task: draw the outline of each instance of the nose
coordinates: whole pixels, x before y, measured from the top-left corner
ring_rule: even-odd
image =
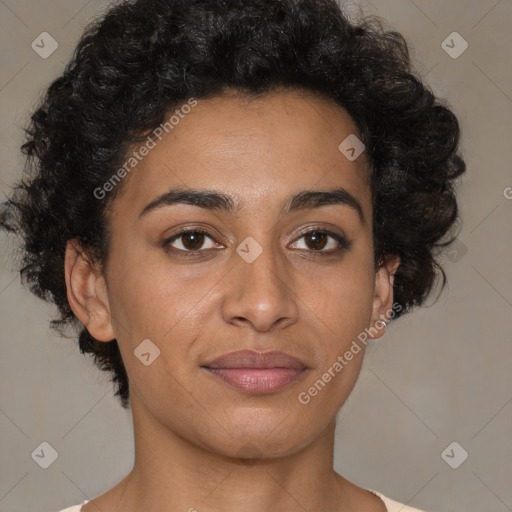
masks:
[[[264,332],[279,328],[283,328],[296,322],[298,318],[298,299],[290,278],[291,273],[283,256],[279,254],[279,250],[266,245],[259,256],[254,261],[249,262],[237,254],[233,254],[235,268],[226,277],[224,283],[225,288],[222,306],[222,316],[227,323],[239,326],[249,325],[255,331]]]

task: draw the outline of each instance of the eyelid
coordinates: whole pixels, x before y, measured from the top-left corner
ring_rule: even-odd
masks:
[[[164,239],[161,244],[162,247],[165,248],[173,242],[178,239],[190,233],[196,233],[203,234],[215,243],[219,243],[216,239],[207,229],[200,227],[188,227],[190,228],[185,228],[176,233],[171,236]],[[168,251],[171,252],[180,253],[186,255],[192,254],[196,254],[202,252],[210,251],[211,249],[206,250],[204,249],[190,250],[186,250],[180,249],[172,248]]]
[[[315,255],[331,255],[340,253],[350,249],[352,242],[346,237],[344,233],[338,233],[333,230],[323,226],[309,226],[302,230],[294,239],[292,243],[295,243],[305,236],[311,233],[322,233],[334,239],[338,244],[338,248],[331,250],[297,249],[300,251],[307,251]],[[189,233],[199,233],[204,235],[215,243],[219,243],[214,236],[210,233],[207,228],[199,227],[187,227],[167,238],[161,244],[163,248],[169,246],[172,242]],[[209,252],[215,249],[205,249],[187,250],[172,248],[168,251],[186,256],[190,256],[197,255],[202,252]]]
[[[340,253],[350,249],[352,242],[343,232],[339,233],[331,229],[324,226],[309,226],[303,229],[294,240],[295,243],[306,235],[312,233],[320,233],[332,238],[338,243],[338,248],[333,250],[315,250],[301,249],[316,255],[331,255]]]

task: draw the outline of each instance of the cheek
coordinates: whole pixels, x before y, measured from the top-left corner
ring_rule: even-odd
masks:
[[[111,267],[114,271],[109,283],[112,321],[124,363],[131,382],[142,400],[155,404],[160,402],[164,404],[174,403],[175,407],[186,407],[187,395],[181,397],[183,383],[187,382],[186,389],[192,388],[188,381],[197,369],[195,365],[195,342],[206,329],[215,298],[211,288],[221,279],[222,273],[212,272],[202,275],[185,266],[180,267],[146,257],[139,258],[133,253],[120,260],[112,259]],[[137,356],[149,352],[151,361],[157,356],[147,367]]]
[[[307,298],[306,302],[312,313],[310,321],[315,323],[318,341],[315,351],[318,363],[306,385],[300,391],[304,393],[299,401],[309,413],[313,412],[325,414],[335,414],[346,400],[354,385],[360,372],[366,346],[358,337],[369,327],[373,304],[374,290],[374,279],[372,262],[369,258],[365,259],[355,256],[346,260],[346,265],[342,266],[335,272],[328,273],[326,279],[314,286],[304,287],[302,295]]]
[[[354,253],[345,259],[343,264],[327,270],[323,269],[315,274],[311,273],[309,279],[304,281],[304,285],[299,293],[301,298],[317,317],[326,332],[331,334],[330,338],[336,337],[338,348],[342,348],[343,343],[357,335],[368,326],[373,306],[375,277],[373,273],[373,266],[368,257]]]
[[[128,329],[133,337],[162,339],[167,335],[174,325],[185,320],[189,322],[197,318],[194,313],[202,296],[209,290],[208,281],[194,275],[193,269],[182,266],[173,266],[155,252],[138,252],[133,248],[128,251],[112,251],[113,257],[110,263],[109,295],[112,318],[120,324],[119,333],[121,337]],[[115,255],[123,254],[122,258]]]
[[[318,341],[315,351],[317,364],[304,384],[297,392],[296,400],[302,415],[308,418],[311,425],[324,426],[332,419],[347,400],[359,376],[365,352],[366,345],[358,338],[368,325],[372,308],[370,286],[362,287],[360,281],[357,286],[353,286],[346,280],[340,280],[332,283],[329,293],[320,298],[313,308],[319,319],[316,321]]]
[[[133,350],[143,339],[151,339],[161,348],[173,346],[173,351],[182,351],[185,358],[187,348],[211,322],[216,309],[233,290],[226,289],[222,280],[227,271],[224,267],[189,263],[174,264],[157,251],[148,251],[136,244],[118,244],[117,248],[113,246],[109,280],[109,297],[114,327],[120,343],[129,343]],[[291,271],[290,296],[286,299],[297,302],[299,313],[296,326],[303,325],[308,333],[314,330],[319,342],[316,346],[317,359],[325,364],[329,363],[345,351],[345,347],[367,327],[372,308],[374,277],[368,244],[359,243],[356,249],[348,253],[340,264],[329,265],[313,262]]]

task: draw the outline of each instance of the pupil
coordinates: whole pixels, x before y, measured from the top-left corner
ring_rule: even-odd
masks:
[[[200,233],[187,233],[184,237],[185,240],[184,245],[187,249],[194,250],[196,250],[200,248],[203,244],[204,234]],[[185,241],[196,238],[195,243],[193,240],[191,244],[190,244]]]
[[[321,243],[322,239],[325,242],[326,235],[325,233],[317,232],[312,232],[309,236],[310,241],[312,238],[313,242],[313,248],[316,249],[322,249],[325,245],[325,243],[324,244],[320,243],[321,247],[317,247],[318,242],[319,238]]]

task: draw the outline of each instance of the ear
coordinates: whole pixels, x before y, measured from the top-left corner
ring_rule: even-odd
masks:
[[[397,255],[388,258],[381,266],[376,273],[375,280],[375,291],[373,303],[373,308],[371,318],[371,324],[369,329],[368,338],[373,339],[377,339],[383,336],[386,330],[383,321],[387,323],[387,318],[389,318],[389,312],[392,311],[393,303],[393,291],[394,275],[400,263],[400,259]]]
[[[77,240],[73,239],[67,242],[65,257],[65,278],[67,290],[67,297],[71,308],[75,315],[94,338],[100,341],[110,341],[116,337],[112,325],[106,283],[99,266],[92,264]]]

